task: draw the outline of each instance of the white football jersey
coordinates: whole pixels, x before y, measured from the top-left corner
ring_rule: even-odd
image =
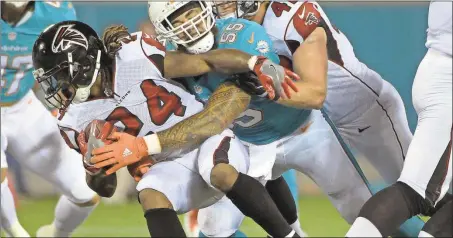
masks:
[[[71,104],[64,116],[59,122],[59,126],[66,141],[71,147],[78,149],[76,138],[79,132],[83,131],[90,122],[96,119],[110,121],[130,134],[137,136],[144,136],[148,134],[164,130],[192,115],[202,110],[203,106],[195,97],[173,81],[165,79],[162,75],[165,49],[162,45],[152,38],[140,32],[132,34],[135,39],[123,45],[116,57],[113,81],[114,92],[118,95],[113,98],[96,99],[77,104]]]
[[[431,48],[438,51],[446,54],[452,56],[452,5],[452,1],[432,1],[429,8],[427,38],[426,47]]]
[[[374,71],[370,69],[356,58],[352,45],[344,34],[331,24],[327,16],[317,2],[309,1],[289,1],[281,2],[273,1],[268,8],[263,23],[263,25],[273,41],[274,49],[278,55],[283,56],[292,61],[292,55],[300,45],[316,28],[320,21],[324,21],[328,28],[326,31],[328,42],[328,91],[326,100],[324,106],[332,120],[339,125],[343,123],[347,123],[361,115],[370,108],[377,98],[382,90],[383,80],[381,76]]]

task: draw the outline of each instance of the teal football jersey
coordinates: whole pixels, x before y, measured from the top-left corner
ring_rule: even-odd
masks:
[[[304,123],[310,114],[311,110],[296,109],[284,106],[264,98],[253,96],[248,109],[239,117],[233,122],[233,131],[241,140],[258,145],[267,144],[277,140],[292,133]],[[225,19],[217,20],[216,25],[218,30],[215,37],[218,49],[237,49],[253,55],[261,55],[271,59],[274,63],[279,63],[279,59],[272,47],[272,42],[262,26],[254,22],[251,22],[244,19],[229,18]],[[226,75],[215,73],[211,73],[206,75],[197,82],[214,91],[224,81],[229,77]]]
[[[185,79],[184,77],[185,85],[190,92],[196,97],[196,99],[204,104],[206,104],[208,100],[212,93],[212,91],[205,86],[198,83],[197,81],[198,77],[197,78],[193,77],[186,77]],[[177,50],[176,46],[170,43],[166,42],[162,42],[166,48],[167,51],[172,51]]]
[[[29,18],[13,27],[1,19],[1,26],[2,32],[0,57],[1,55],[1,86],[0,103],[13,103],[18,101],[34,87],[35,81],[32,74],[32,49],[35,41],[42,31],[50,25],[66,20],[76,20],[76,14],[71,2],[51,1],[35,1],[35,9]]]

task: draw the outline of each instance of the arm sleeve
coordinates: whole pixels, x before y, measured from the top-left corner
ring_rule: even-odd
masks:
[[[300,36],[302,41],[308,37],[317,27],[324,27],[325,23],[318,8],[320,6],[316,3],[310,2],[304,2],[299,8],[296,13],[292,18],[292,23],[289,28],[294,28],[295,31],[292,31],[292,33],[296,33]]]

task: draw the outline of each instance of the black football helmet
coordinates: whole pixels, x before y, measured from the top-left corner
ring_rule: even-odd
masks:
[[[95,31],[91,27],[84,23],[77,21],[64,21],[50,26],[44,30],[35,42],[33,49],[32,56],[33,64],[35,69],[33,75],[44,91],[47,101],[57,108],[65,110],[71,102],[78,103],[86,101],[90,95],[90,88],[95,82],[99,73],[100,69],[106,65],[107,56],[105,48],[102,42]]]

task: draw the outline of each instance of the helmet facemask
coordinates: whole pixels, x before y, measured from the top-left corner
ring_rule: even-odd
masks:
[[[191,1],[189,2],[179,2],[177,8],[167,12],[165,16],[156,21],[150,14],[151,21],[155,27],[160,38],[167,40],[175,44],[184,46],[189,53],[203,53],[209,51],[214,46],[214,37],[212,30],[215,24],[215,18],[210,4],[204,1]],[[152,6],[150,2],[150,9]]]
[[[90,95],[90,89],[96,81],[101,65],[100,61],[101,57],[101,52],[99,49],[95,60],[91,55],[86,56],[86,58],[80,62],[74,62],[73,60],[72,53],[68,53],[68,60],[61,63],[45,72],[42,67],[34,71],[33,74],[35,78],[42,88],[45,94],[45,99],[53,106],[61,110],[65,110],[71,103],[80,103],[86,101]],[[94,70],[90,69],[94,66]]]

